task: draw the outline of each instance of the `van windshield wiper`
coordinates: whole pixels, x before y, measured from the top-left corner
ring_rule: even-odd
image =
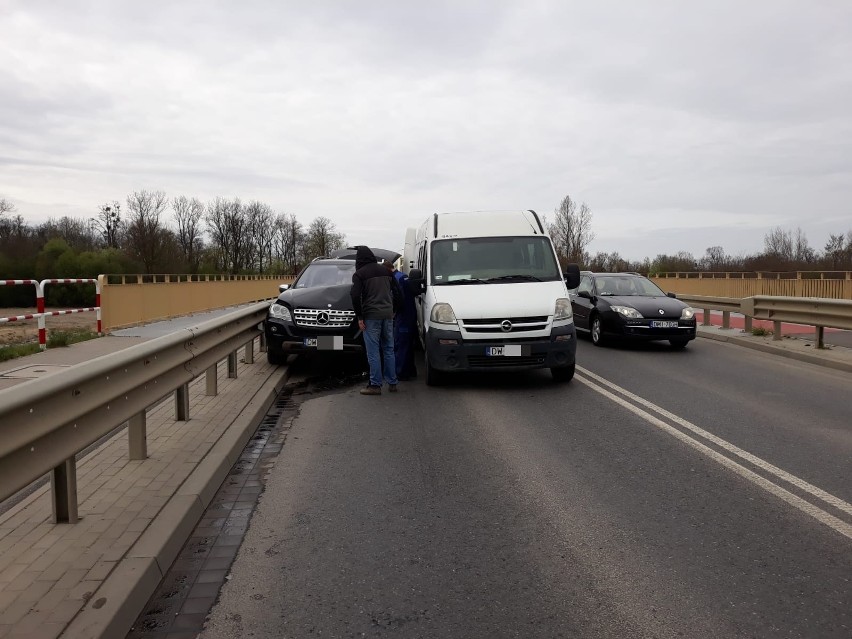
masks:
[[[515,274],[511,275],[507,275],[496,277],[489,278],[487,281],[492,282],[510,280],[537,281],[538,282],[544,281],[537,277],[526,274]]]
[[[487,284],[488,282],[484,280],[477,278],[465,278],[461,279],[456,279],[452,280],[442,283],[442,285],[474,284]]]

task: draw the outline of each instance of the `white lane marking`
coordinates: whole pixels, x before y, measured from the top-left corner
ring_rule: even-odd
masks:
[[[583,368],[577,367],[579,371],[637,403],[665,417],[675,423],[691,431],[769,473],[783,480],[805,492],[846,513],[852,515],[852,505],[837,497],[811,484],[724,440],[678,416]]]
[[[671,435],[749,481],[753,483],[824,524],[847,538],[852,539],[852,525],[827,512],[741,465],[638,407],[604,388],[580,376],[576,380],[627,409],[651,424]]]

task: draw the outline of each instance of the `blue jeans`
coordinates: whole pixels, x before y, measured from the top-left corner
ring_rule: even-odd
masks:
[[[370,372],[370,385],[381,387],[383,383],[382,367],[382,357],[384,360],[384,378],[389,384],[394,385],[398,383],[395,363],[393,329],[393,319],[365,319],[364,339],[366,348]]]

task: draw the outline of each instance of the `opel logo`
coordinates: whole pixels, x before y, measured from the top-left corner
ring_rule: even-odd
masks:
[[[664,315],[665,313],[666,312],[662,309],[659,309],[658,311],[660,315]]]
[[[504,332],[510,332],[512,329],[512,323],[508,320],[504,320],[501,324],[501,330]]]
[[[317,314],[317,323],[321,325],[328,325],[330,317],[328,312],[322,311]]]

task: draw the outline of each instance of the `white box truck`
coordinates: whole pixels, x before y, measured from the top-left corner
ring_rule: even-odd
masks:
[[[433,214],[416,230],[414,243],[403,261],[412,263],[408,283],[417,296],[418,328],[425,355],[426,382],[430,385],[441,384],[454,371],[516,371],[549,367],[555,381],[571,381],[575,368],[576,337],[568,289],[579,286],[579,267],[570,264],[563,276],[552,242],[535,211],[491,211]]]

